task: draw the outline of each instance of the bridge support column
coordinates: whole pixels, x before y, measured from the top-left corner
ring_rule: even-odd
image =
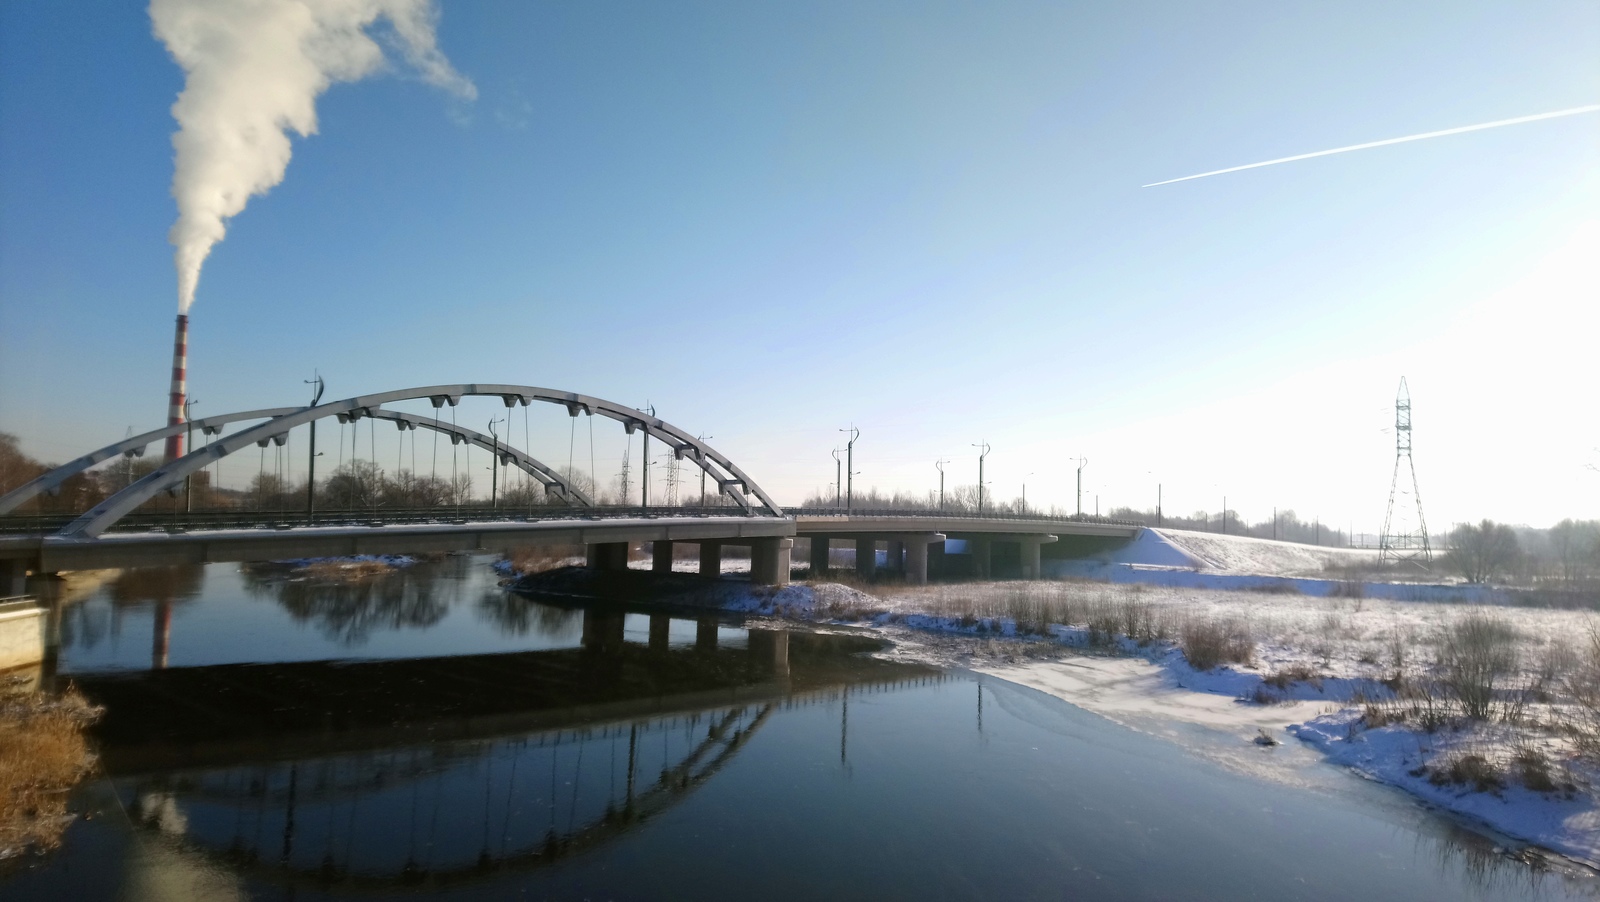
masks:
[[[809,556],[813,577],[825,576],[829,570],[829,538],[821,536],[810,538],[810,549]]]
[[[886,563],[887,569],[892,572],[904,572],[905,566],[905,560],[906,542],[898,540],[889,540],[887,544]]]
[[[921,541],[912,541],[906,546],[905,575],[907,583],[918,585],[926,584],[928,580],[928,555],[929,543]]]
[[[15,596],[21,596],[26,594],[26,584],[27,562],[21,559],[0,559],[0,598]]]
[[[754,629],[749,631],[748,642],[748,651],[752,668],[758,672],[770,672],[781,679],[789,677],[788,653],[789,649],[789,633],[784,630],[760,630]]]
[[[714,541],[703,541],[699,544],[700,574],[704,576],[716,577],[720,575],[722,567],[721,544]]]
[[[869,577],[873,575],[876,569],[876,540],[872,539],[856,538],[855,543],[855,568],[858,575],[864,577]]]
[[[658,573],[671,572],[673,567],[674,543],[670,541],[663,541],[659,540],[652,543],[652,571]]]
[[[788,584],[790,576],[793,539],[784,537],[753,539],[752,544],[751,582],[776,586]]]
[[[669,647],[670,625],[670,616],[662,614],[651,614],[649,622],[649,635],[648,648],[653,653],[665,653]]]
[[[715,618],[702,618],[697,621],[696,646],[696,651],[715,651],[717,644],[718,629],[719,623]]]
[[[991,574],[991,544],[988,538],[974,538],[968,540],[972,564],[972,575],[979,579],[989,579]]]
[[[629,543],[622,542],[618,543],[595,543],[587,545],[587,563],[590,568],[605,571],[624,571],[628,570],[629,554]]]
[[[1040,545],[1057,541],[1057,537],[1053,535],[1042,535],[1040,536],[1022,536],[1018,540],[1020,550],[1021,574],[1023,579],[1036,580],[1041,578]]]
[[[583,615],[583,624],[582,645],[584,649],[593,652],[613,652],[621,648],[624,642],[625,622],[625,614],[620,611],[609,611],[586,608]]]

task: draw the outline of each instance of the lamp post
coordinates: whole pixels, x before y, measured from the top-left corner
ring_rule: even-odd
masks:
[[[1076,459],[1078,463],[1077,472],[1076,505],[1076,515],[1082,517],[1082,506],[1081,502],[1082,490],[1082,473],[1087,463],[1087,459],[1081,456]]]
[[[984,469],[985,459],[991,449],[986,441],[981,443],[973,444],[971,447],[982,449],[978,458],[979,464],[978,497],[978,514],[981,515],[983,511],[984,487]]]
[[[706,469],[701,466],[700,481],[700,505],[703,509],[706,505],[706,488],[705,484],[706,476]],[[702,443],[715,436],[702,435],[697,436],[697,441]]]
[[[853,507],[853,476],[857,474],[853,469],[853,446],[859,435],[859,430],[853,425],[847,429],[839,429],[843,433],[848,432],[852,438],[847,442],[846,455],[846,468],[845,476],[846,480],[845,505],[847,512]]]
[[[491,511],[498,510],[497,495],[497,484],[498,470],[500,466],[500,457],[498,447],[498,437],[495,425],[506,420],[491,418],[487,425],[492,438],[491,475]]]
[[[943,512],[945,505],[945,474],[944,465],[950,461],[941,458],[934,463],[940,474],[939,495],[939,510]]]
[[[1021,499],[1022,513],[1026,514],[1028,511],[1026,497],[1026,479],[1035,474],[1033,472],[1029,472],[1024,478],[1022,485]]]
[[[312,525],[314,517],[315,487],[315,460],[318,455],[316,451],[316,420],[312,420],[309,424],[310,436],[308,459],[307,524]],[[318,372],[314,370],[314,380],[303,380],[305,384],[315,385],[314,396],[310,406],[314,407],[318,405],[325,389],[325,382]]]
[[[198,403],[198,399],[191,396],[185,399],[183,406],[183,415],[186,426],[186,440],[185,447],[192,452],[193,446],[192,424],[193,420],[191,411],[193,403]],[[185,477],[185,512],[192,512],[192,506],[193,496],[192,487],[193,473]]]
[[[832,450],[832,455],[836,463],[836,479],[834,483],[836,497],[835,502],[835,508],[841,506],[842,502],[843,485],[842,462],[839,456],[841,449],[836,448]]]

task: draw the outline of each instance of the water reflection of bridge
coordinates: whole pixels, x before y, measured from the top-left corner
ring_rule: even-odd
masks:
[[[695,645],[672,646],[653,620],[649,643],[626,641],[621,610],[588,612],[582,648],[407,661],[203,667],[80,679],[82,691],[108,708],[98,732],[105,765],[140,824],[244,879],[359,888],[468,882],[507,868],[540,867],[596,847],[665,811],[717,774],[779,709],[839,703],[843,730],[848,695],[941,677],[929,668],[878,660],[861,653],[881,646],[870,638],[752,630],[742,648],[717,643],[716,629],[698,631]]]

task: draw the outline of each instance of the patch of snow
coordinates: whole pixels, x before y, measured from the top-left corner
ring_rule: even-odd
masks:
[[[381,563],[393,567],[408,567],[417,563],[417,559],[408,555],[352,555],[348,556],[301,558],[271,561],[270,563],[292,566],[296,568],[302,568],[318,564],[346,564]]]
[[[1359,710],[1345,708],[1290,727],[1288,731],[1324,753],[1330,760],[1376,780],[1398,787],[1440,808],[1480,822],[1496,830],[1590,864],[1600,866],[1600,808],[1587,792],[1536,792],[1521,786],[1507,785],[1487,792],[1452,784],[1439,785],[1429,780],[1429,765],[1455,754],[1470,754],[1505,745],[1507,737],[1482,735],[1495,729],[1489,725],[1469,730],[1423,733],[1398,723],[1367,730]]]

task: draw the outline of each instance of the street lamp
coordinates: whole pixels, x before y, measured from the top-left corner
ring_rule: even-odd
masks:
[[[1028,511],[1026,497],[1026,480],[1032,476],[1035,472],[1029,472],[1024,478],[1022,485],[1021,503],[1022,509],[1022,513],[1026,514]]]
[[[198,403],[198,399],[191,396],[185,399],[183,406],[183,414],[186,425],[186,438],[185,447],[193,452],[192,417],[191,408],[194,403]],[[185,512],[192,512],[192,506],[193,496],[192,485],[193,473],[185,477]]]
[[[844,448],[834,448],[834,507],[840,507],[845,499],[845,472],[839,468],[844,466],[838,457],[838,453]]]
[[[497,423],[506,422],[505,419],[491,419],[488,423],[488,429],[492,438],[491,477],[491,511],[498,510],[497,497],[497,484],[498,470],[500,466],[500,456],[498,446],[498,436],[495,427]]]
[[[1087,464],[1087,459],[1081,456],[1077,459],[1078,463],[1077,471],[1076,510],[1077,516],[1082,517],[1082,506],[1081,502],[1082,490],[1082,473]]]
[[[847,429],[839,429],[841,433],[848,432],[851,436],[846,449],[846,482],[845,505],[847,512],[853,507],[853,476],[857,474],[853,469],[853,445],[858,438],[860,431],[853,425]]]
[[[983,511],[984,485],[984,465],[985,459],[991,449],[986,441],[977,444],[973,444],[971,447],[982,449],[979,456],[978,505],[978,514],[981,515]]]
[[[316,420],[314,419],[309,423],[310,435],[310,442],[308,458],[307,525],[312,525],[314,517],[315,486],[316,486],[314,473],[315,459],[318,455],[316,451]],[[318,372],[314,369],[314,380],[304,380],[305,384],[315,385],[314,396],[309,406],[314,407],[318,405],[325,389],[325,382]]]
[[[941,458],[934,463],[940,474],[939,501],[939,510],[943,512],[945,505],[945,475],[944,464],[951,462]]]
[[[706,488],[705,484],[706,478],[706,469],[702,465],[700,476],[700,505],[703,509],[706,505]],[[696,437],[698,442],[702,443],[715,436],[710,436],[702,434]]]

